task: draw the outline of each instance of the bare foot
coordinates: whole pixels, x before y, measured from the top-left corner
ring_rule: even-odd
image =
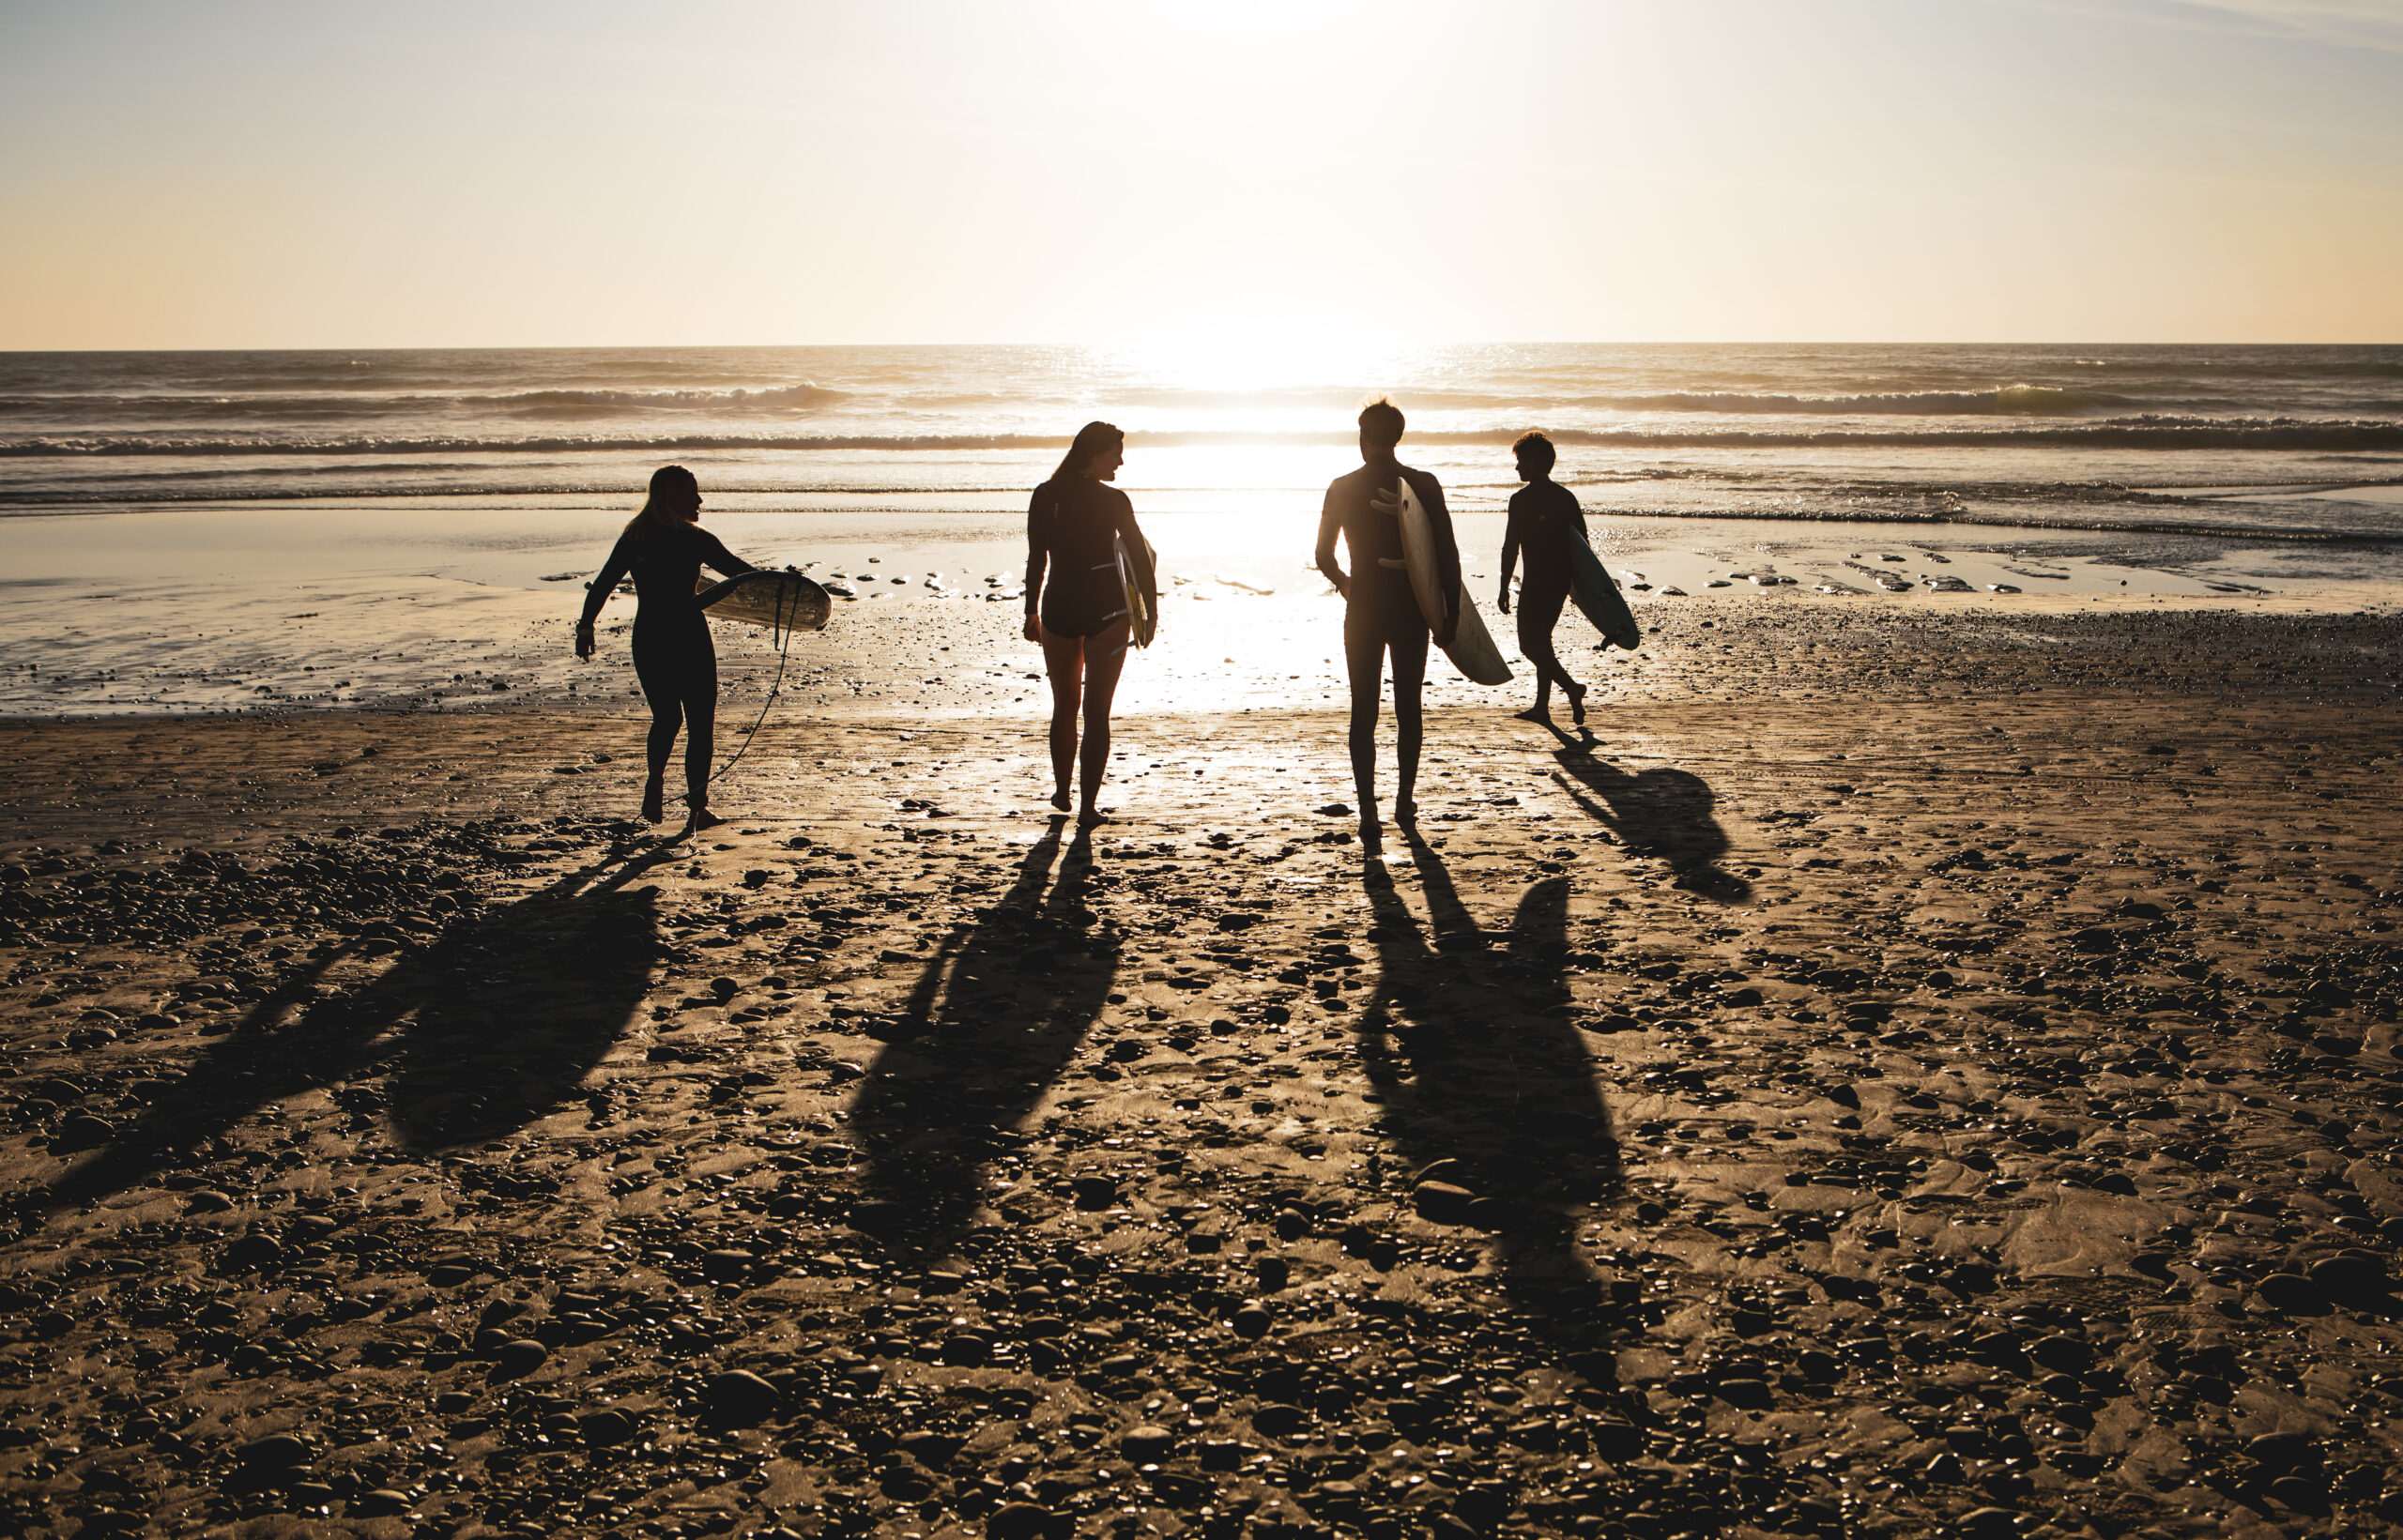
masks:
[[[1396,799],[1393,808],[1393,821],[1398,827],[1408,828],[1415,825],[1416,813],[1415,798],[1406,796]]]
[[[726,820],[714,815],[705,806],[693,806],[690,811],[685,829],[687,834],[696,833],[720,825]]]
[[[663,821],[665,816],[663,784],[656,779],[646,783],[641,808],[641,817],[645,822],[655,825]]]
[[[1055,792],[1048,804],[1055,810],[1064,814],[1069,812],[1071,805],[1070,795],[1064,788]]]
[[[1572,714],[1572,723],[1582,727],[1585,721],[1584,700],[1588,691],[1587,687],[1576,687],[1569,690],[1568,694]]]
[[[1549,709],[1545,705],[1538,704],[1514,714],[1517,720],[1548,724],[1551,720]]]
[[[1092,828],[1111,821],[1111,815],[1108,812],[1088,806],[1078,815],[1077,822],[1079,828]]]

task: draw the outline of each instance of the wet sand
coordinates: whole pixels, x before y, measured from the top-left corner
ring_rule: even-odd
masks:
[[[871,691],[819,679],[778,713],[719,795],[733,822],[691,845],[630,826],[642,724],[610,691],[599,704],[0,724],[12,782],[0,812],[1,1524],[13,1532],[700,1533],[2342,1533],[2403,1523],[2394,1418],[2403,1395],[2396,776],[2403,621],[2386,616],[1979,615],[1929,618],[1700,596],[1636,658],[1571,659],[1604,680],[1587,751],[1506,716],[1523,697],[1437,692],[1418,830],[1370,860],[1354,833],[1339,719],[1309,696],[1174,714],[1133,675],[1110,783],[1120,819],[1081,843],[1048,824],[1030,661],[924,673],[905,625],[844,644],[895,658]]]

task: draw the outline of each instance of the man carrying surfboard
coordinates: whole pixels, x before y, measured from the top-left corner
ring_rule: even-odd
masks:
[[[1316,543],[1316,564],[1345,600],[1344,646],[1350,683],[1349,747],[1364,843],[1375,843],[1377,825],[1373,745],[1385,661],[1391,658],[1397,733],[1398,787],[1393,808],[1396,823],[1407,825],[1415,819],[1415,785],[1422,740],[1421,696],[1430,641],[1449,644],[1462,613],[1460,557],[1441,485],[1431,474],[1400,465],[1395,453],[1406,423],[1401,411],[1382,398],[1362,409],[1357,420],[1361,468],[1335,480],[1325,493]],[[1432,587],[1445,598],[1445,617],[1431,629],[1413,586],[1401,526],[1405,485],[1424,520],[1434,568]],[[1348,573],[1336,557],[1339,531],[1352,564]]]
[[[1572,582],[1572,544],[1585,540],[1587,526],[1575,496],[1551,479],[1557,452],[1547,435],[1530,431],[1513,444],[1518,474],[1526,484],[1509,497],[1497,605],[1502,614],[1510,614],[1510,581],[1522,551],[1526,562],[1517,619],[1517,635],[1522,653],[1536,669],[1538,683],[1534,707],[1519,714],[1523,721],[1550,722],[1550,694],[1556,679],[1568,699],[1575,725],[1584,724],[1586,689],[1566,674],[1551,639],[1569,595]]]

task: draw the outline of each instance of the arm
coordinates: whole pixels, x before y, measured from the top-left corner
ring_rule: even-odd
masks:
[[[757,570],[750,564],[732,555],[715,536],[706,531],[696,531],[703,543],[701,559],[703,563],[727,577]]]
[[[1339,593],[1348,599],[1349,580],[1336,557],[1336,541],[1340,524],[1335,504],[1335,488],[1331,484],[1324,503],[1318,530],[1315,556],[1316,565]]]
[[[1510,500],[1502,554],[1497,604],[1500,614],[1509,614],[1509,587],[1523,541],[1521,504],[1520,495],[1514,494]]]
[[[1129,555],[1136,563],[1152,613],[1156,617],[1158,604],[1158,577],[1149,554],[1150,546],[1134,516],[1130,500],[1123,493],[1118,496],[1116,509],[1118,531],[1126,542]]]
[[[599,614],[620,583],[627,574],[630,566],[626,538],[621,535],[610,553],[599,573],[588,587],[583,609],[576,625],[575,651],[578,658],[589,659],[594,651],[593,629]]]
[[[1023,584],[1024,612],[1024,634],[1029,641],[1040,642],[1039,598],[1048,557],[1048,509],[1046,489],[1038,486],[1031,497],[1028,513],[1028,555]]]

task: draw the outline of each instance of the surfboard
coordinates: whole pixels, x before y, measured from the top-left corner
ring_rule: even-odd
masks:
[[[1439,562],[1431,519],[1405,476],[1400,480],[1400,524],[1408,572],[1422,616],[1439,633],[1447,611],[1446,596],[1442,592]],[[1452,638],[1442,649],[1466,678],[1480,684],[1496,685],[1509,681],[1511,673],[1463,587],[1460,597],[1459,621]]]
[[[1147,541],[1141,542],[1140,555],[1129,548],[1123,533],[1113,534],[1114,554],[1130,624],[1130,638],[1137,648],[1149,648],[1156,633],[1157,617],[1153,594],[1156,591],[1156,553]]]
[[[695,590],[702,608],[714,618],[742,622],[781,631],[817,631],[825,628],[831,614],[831,597],[822,587],[800,573],[759,569],[713,583],[705,577],[696,580]]]
[[[1640,632],[1622,593],[1581,533],[1571,542],[1571,596],[1578,608],[1611,645],[1631,650],[1639,647]]]

